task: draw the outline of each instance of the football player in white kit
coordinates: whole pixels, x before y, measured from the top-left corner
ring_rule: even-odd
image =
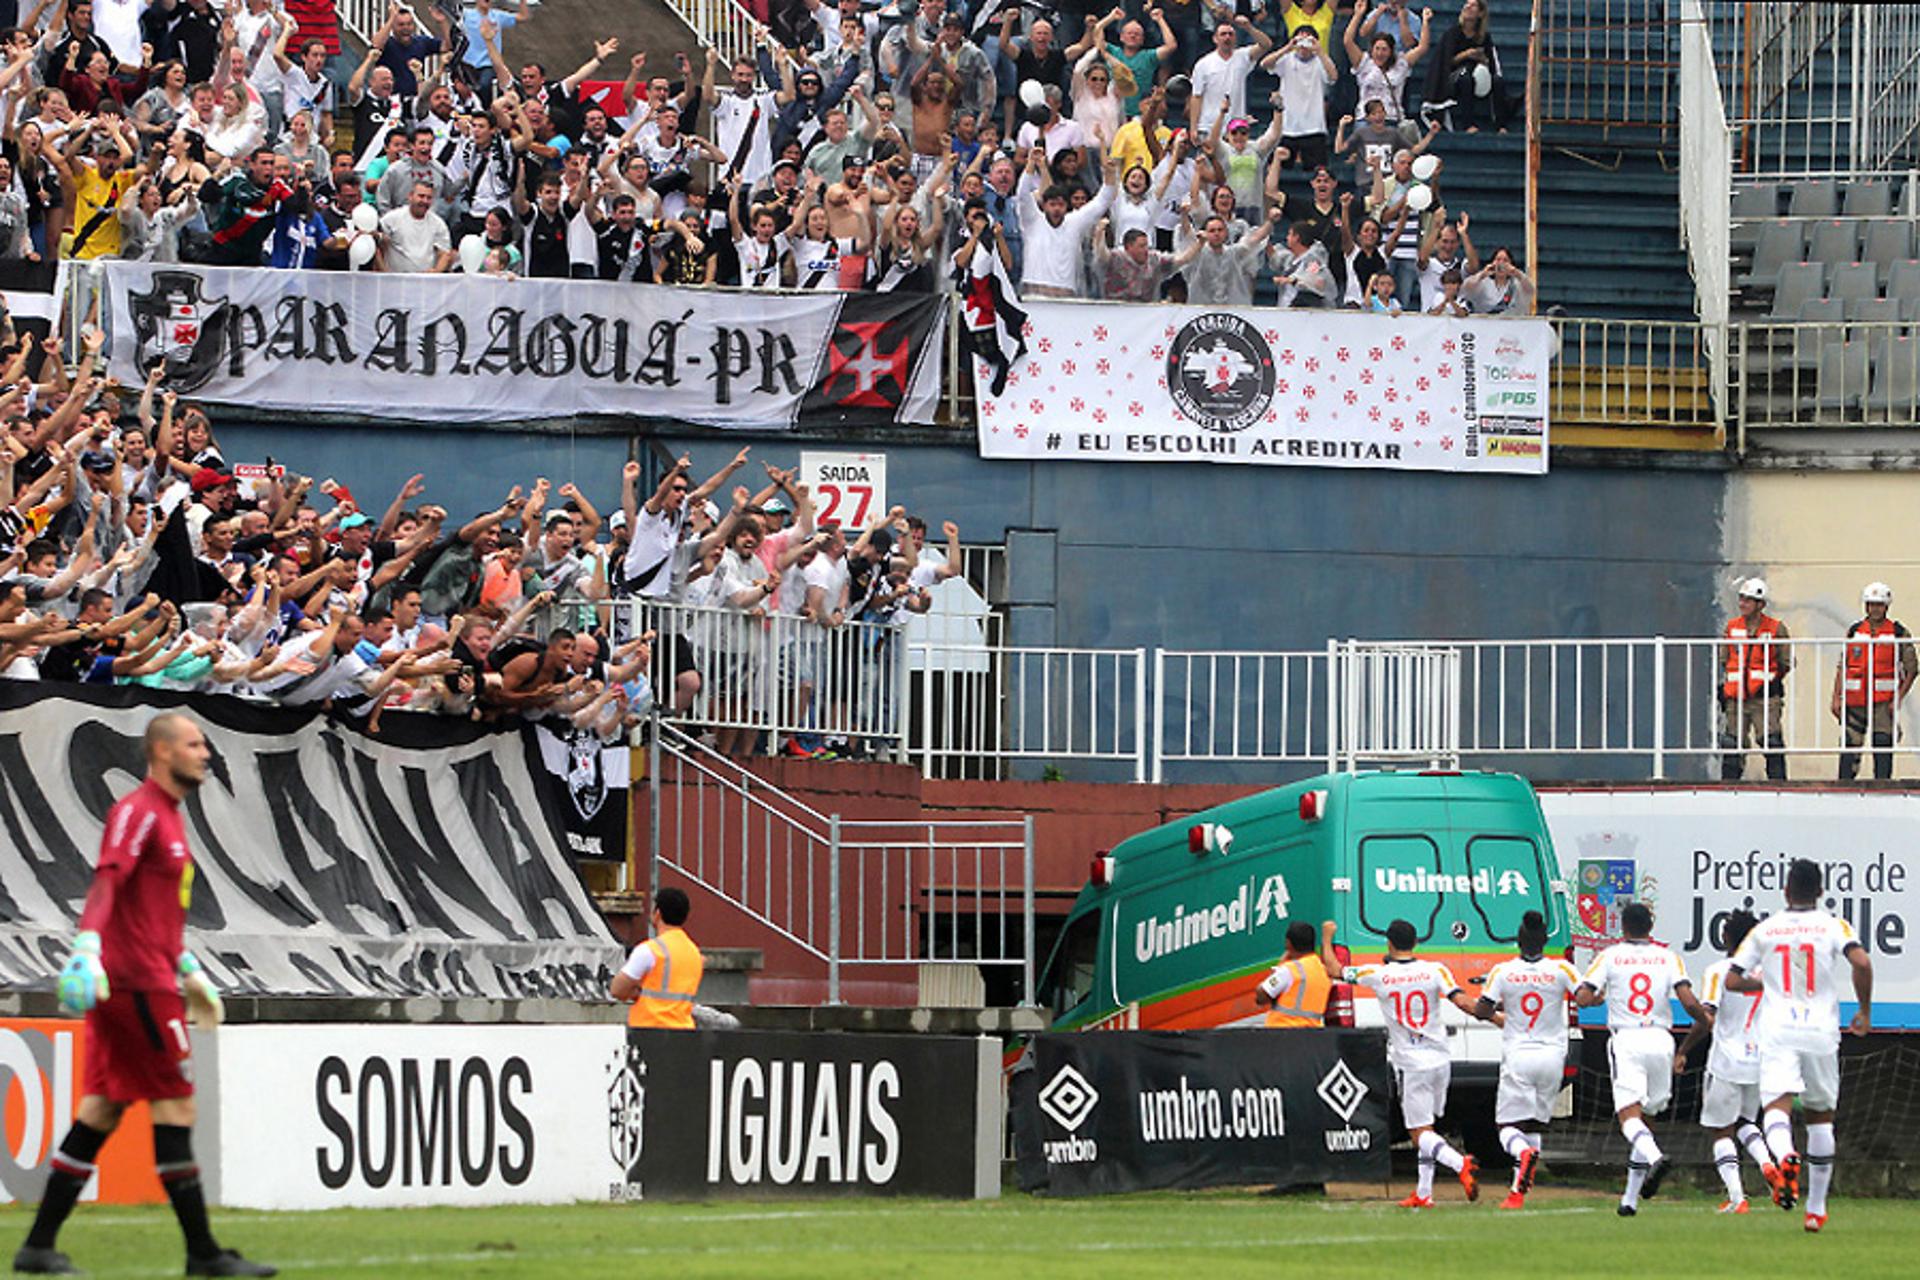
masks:
[[[1694,995],[1679,954],[1652,940],[1653,914],[1647,904],[1634,902],[1622,909],[1621,920],[1625,941],[1601,951],[1578,988],[1575,1002],[1583,1006],[1607,1004],[1613,1106],[1630,1148],[1627,1183],[1617,1213],[1628,1217],[1636,1215],[1640,1197],[1655,1197],[1670,1167],[1643,1116],[1662,1112],[1670,1099],[1674,1053],[1671,1001],[1678,1000],[1693,1019],[1709,1017]]]
[[[1717,1169],[1727,1189],[1727,1199],[1718,1207],[1721,1213],[1748,1214],[1749,1208],[1740,1173],[1739,1152],[1744,1145],[1770,1186],[1778,1186],[1781,1178],[1756,1122],[1759,1112],[1758,996],[1725,989],[1732,956],[1758,920],[1748,911],[1731,911],[1724,922],[1723,945],[1728,957],[1711,965],[1705,973],[1701,1003],[1713,1014],[1709,1055],[1701,1109],[1701,1124],[1714,1133],[1713,1153]],[[1682,1074],[1693,1046],[1710,1034],[1707,1024],[1696,1019],[1675,1056],[1674,1072]]]
[[[1819,864],[1801,858],[1790,865],[1785,890],[1787,909],[1758,923],[1734,956],[1727,980],[1729,990],[1761,994],[1759,1091],[1765,1103],[1763,1134],[1781,1172],[1774,1201],[1790,1211],[1798,1199],[1801,1156],[1794,1145],[1790,1116],[1796,1095],[1802,1105],[1806,1129],[1807,1192],[1805,1230],[1818,1233],[1825,1225],[1835,1149],[1834,1117],[1839,1089],[1839,991],[1836,972],[1843,957],[1851,966],[1851,985],[1858,1007],[1849,1029],[1862,1037],[1871,1030],[1872,966],[1868,955],[1846,922],[1818,907],[1825,881]]]
[[[1396,919],[1387,927],[1388,954],[1382,963],[1345,967],[1343,980],[1370,988],[1378,999],[1388,1034],[1388,1056],[1395,1073],[1406,1128],[1418,1151],[1418,1184],[1415,1193],[1400,1202],[1402,1208],[1431,1208],[1436,1163],[1456,1172],[1469,1201],[1478,1200],[1477,1165],[1473,1157],[1456,1151],[1433,1127],[1443,1113],[1451,1077],[1451,1057],[1440,1005],[1449,1002],[1468,1013],[1474,1006],[1444,964],[1416,959],[1412,951],[1418,939],[1412,923]],[[1323,927],[1323,961],[1331,972],[1338,971],[1331,942],[1335,926],[1330,922]]]
[[[1567,1002],[1579,985],[1579,977],[1568,961],[1544,956],[1549,930],[1542,914],[1529,910],[1523,917],[1516,938],[1520,958],[1496,965],[1489,973],[1473,1013],[1484,1021],[1498,1022],[1503,1028],[1502,1059],[1494,1112],[1501,1143],[1516,1163],[1510,1193],[1501,1208],[1521,1209],[1534,1178],[1542,1134],[1551,1117],[1554,1101],[1563,1086],[1568,1036]]]

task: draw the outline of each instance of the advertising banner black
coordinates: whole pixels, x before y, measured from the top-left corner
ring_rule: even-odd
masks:
[[[738,1031],[636,1031],[629,1031],[625,1057],[610,1072],[607,1102],[610,1197],[617,1200],[846,1195],[980,1196],[998,1189],[998,1044],[962,1037]]]
[[[1033,1042],[1032,1070],[1013,1092],[1014,1122],[1020,1145],[1022,1188],[1077,1195],[1225,1185],[1381,1180],[1387,1176],[1390,1086],[1383,1033],[1377,1031],[1236,1029],[1186,1032],[1083,1032],[1041,1035]]]

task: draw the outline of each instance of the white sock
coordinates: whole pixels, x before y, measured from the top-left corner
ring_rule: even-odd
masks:
[[[1742,1184],[1739,1163],[1739,1148],[1732,1138],[1720,1138],[1713,1143],[1713,1153],[1716,1167],[1726,1187],[1729,1202],[1736,1204],[1743,1202],[1746,1198]]]
[[[1807,1125],[1807,1149],[1805,1161],[1808,1167],[1808,1183],[1806,1201],[1806,1212],[1811,1215],[1825,1215],[1827,1211],[1827,1197],[1833,1174],[1833,1162],[1836,1149],[1834,1126],[1830,1123]]]
[[[1520,1189],[1520,1163],[1525,1153],[1533,1149],[1527,1134],[1511,1126],[1504,1126],[1498,1131],[1503,1148],[1516,1164],[1512,1185],[1512,1189],[1517,1193]]]
[[[1772,1156],[1758,1126],[1750,1122],[1742,1122],[1736,1133],[1736,1139],[1745,1149],[1750,1157],[1757,1165],[1764,1166],[1773,1162]]]
[[[1434,1146],[1442,1143],[1437,1135],[1430,1131],[1420,1134],[1417,1144],[1417,1194],[1424,1198],[1430,1198],[1433,1188],[1435,1173],[1435,1161],[1432,1153]]]
[[[1648,1126],[1639,1117],[1622,1122],[1621,1129],[1630,1145],[1627,1183],[1621,1202],[1628,1206],[1637,1206],[1641,1187],[1652,1164],[1660,1158],[1661,1152]]]
[[[1433,1157],[1439,1165],[1457,1173],[1463,1168],[1464,1158],[1460,1153],[1436,1133],[1432,1135],[1434,1139]]]
[[[1533,1150],[1537,1152],[1541,1150],[1543,1145],[1543,1134],[1539,1132],[1529,1132],[1525,1135],[1529,1145]]]
[[[1782,1163],[1788,1156],[1796,1154],[1793,1138],[1790,1115],[1788,1111],[1776,1108],[1767,1110],[1763,1118],[1763,1133],[1766,1145],[1776,1164]]]

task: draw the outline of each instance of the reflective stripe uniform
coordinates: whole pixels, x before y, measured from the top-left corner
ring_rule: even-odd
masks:
[[[1279,963],[1260,985],[1260,991],[1276,1003],[1266,1014],[1266,1027],[1322,1027],[1331,981],[1318,955],[1307,955]]]
[[[636,947],[622,971],[643,985],[629,1010],[628,1026],[691,1030],[693,1026],[693,1003],[704,971],[703,955],[682,928],[669,926],[654,938]]]

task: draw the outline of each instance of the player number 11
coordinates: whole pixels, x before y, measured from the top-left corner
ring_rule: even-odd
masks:
[[[1803,994],[1812,995],[1815,989],[1815,947],[1810,943],[1776,945],[1775,950],[1780,959],[1783,994],[1793,995],[1793,953],[1798,950],[1804,958],[1805,982]]]

